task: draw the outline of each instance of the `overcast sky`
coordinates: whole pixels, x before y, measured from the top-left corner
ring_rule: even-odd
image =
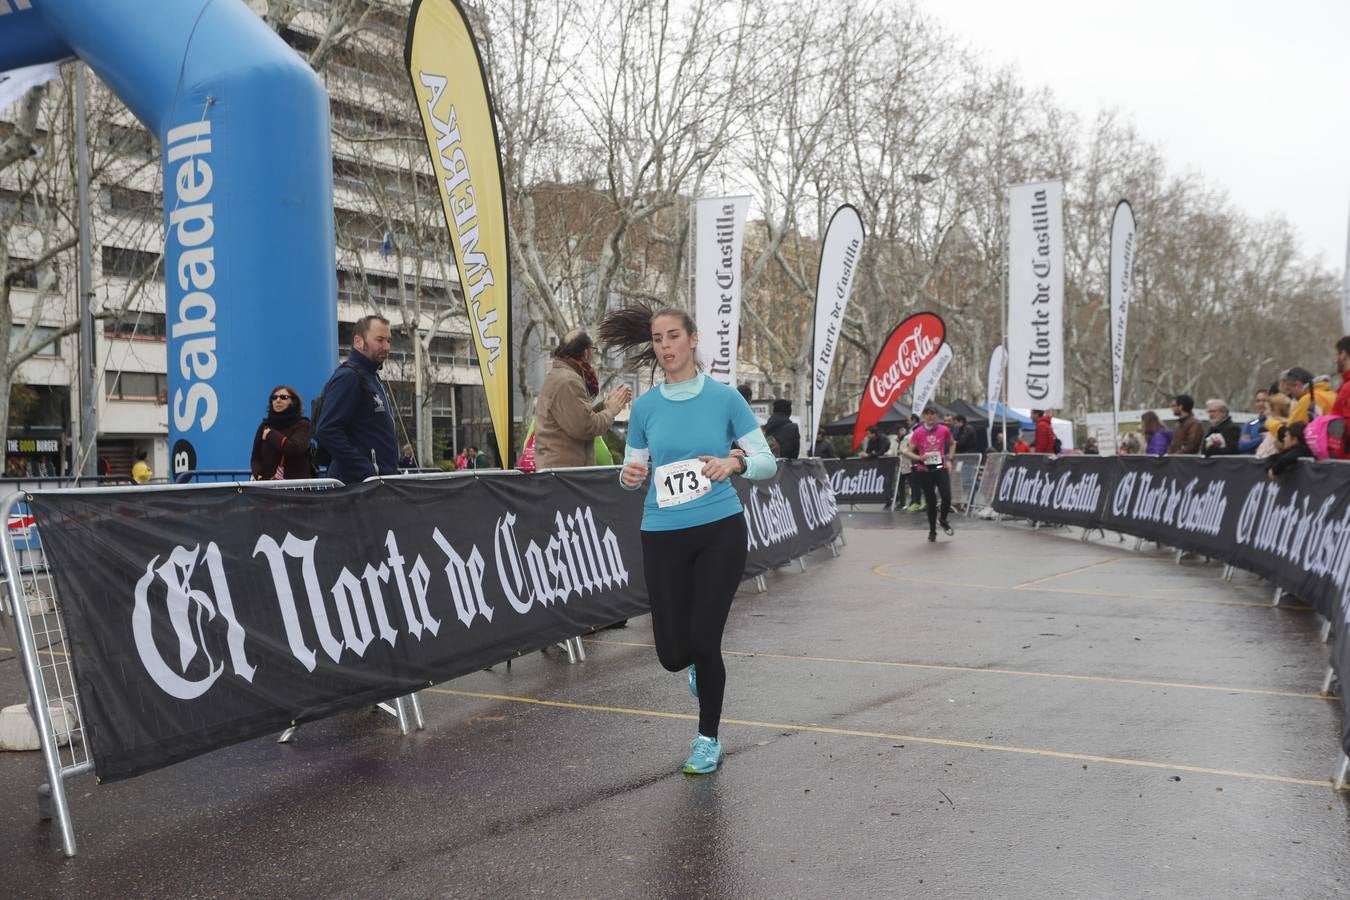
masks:
[[[1101,108],[1114,107],[1131,115],[1141,135],[1161,147],[1174,172],[1195,171],[1228,192],[1236,207],[1252,216],[1282,215],[1296,227],[1305,253],[1340,273],[1345,265],[1350,196],[1350,0],[1226,0],[1137,0],[1122,4],[1060,0],[1020,3],[1003,0],[917,0],[919,7],[942,23],[992,65],[1014,64],[1028,86],[1049,86],[1064,106],[1089,119]],[[1141,238],[1148,224],[1140,217]]]

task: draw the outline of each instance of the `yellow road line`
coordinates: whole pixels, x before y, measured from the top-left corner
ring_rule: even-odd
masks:
[[[1122,593],[1063,588],[1031,587],[966,583],[953,581],[918,578],[896,574],[885,570],[892,566],[904,565],[900,563],[888,562],[873,567],[872,573],[880,577],[911,583],[944,587],[961,587],[991,591],[1010,591],[1044,593],[1055,593],[1097,597],[1155,601],[1171,603],[1220,605],[1245,607],[1309,611],[1311,606],[1282,602],[1277,608],[1268,602],[1249,601],[1137,593]]]
[[[1012,586],[1014,590],[1034,586],[1058,578],[1106,565],[1128,557],[1113,557],[1082,565],[1060,572],[1048,575]]]
[[[54,650],[44,648],[38,650],[38,653],[53,656],[64,657],[68,655],[64,651]],[[0,652],[12,652],[17,653],[18,651],[13,648],[0,646]]]
[[[724,655],[800,661],[924,670],[1031,677],[1208,691],[1221,693],[1266,696],[1316,700],[1339,700],[1339,696],[1309,693],[1144,679],[966,666],[947,664],[930,664],[895,661],[827,657],[754,651],[723,650]],[[586,643],[636,647],[650,649],[656,646],[651,643],[585,638]]]
[[[723,718],[722,724],[746,727],[851,737],[859,737],[936,746],[1018,754],[1082,762],[1090,762],[1305,786],[1325,787],[1330,779],[1309,779],[1146,760],[1130,759],[953,739],[926,737],[875,731],[837,728],[801,723],[784,723]],[[696,721],[698,715],[657,710],[608,706],[433,687],[424,690],[450,696],[518,703],[551,708]]]

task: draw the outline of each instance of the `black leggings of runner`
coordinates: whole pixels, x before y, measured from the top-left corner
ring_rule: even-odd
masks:
[[[945,467],[937,470],[915,471],[912,477],[922,489],[926,504],[926,509],[930,532],[935,531],[937,522],[947,523],[952,508],[950,475]],[[941,497],[941,509],[939,513],[934,489]]]
[[[721,653],[722,636],[732,600],[742,578],[747,555],[747,534],[744,516],[739,514],[707,524],[674,531],[641,531],[644,567],[657,653],[663,667],[675,673],[695,664],[699,697],[699,734],[717,738],[727,675]]]

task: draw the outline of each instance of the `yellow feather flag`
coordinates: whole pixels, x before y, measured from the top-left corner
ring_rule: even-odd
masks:
[[[497,133],[482,60],[465,12],[456,0],[415,0],[411,9],[405,47],[405,60],[418,104],[475,345],[498,450],[504,466],[512,466],[511,286],[506,200]]]

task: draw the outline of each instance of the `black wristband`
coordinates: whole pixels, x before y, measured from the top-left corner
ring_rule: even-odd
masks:
[[[748,458],[744,456],[738,457],[737,458],[740,464],[740,469],[738,474],[743,476],[748,470]]]

